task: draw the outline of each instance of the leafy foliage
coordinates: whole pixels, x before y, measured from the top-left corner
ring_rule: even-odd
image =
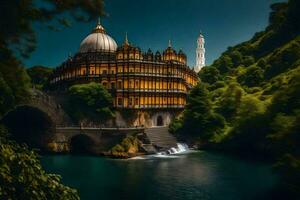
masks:
[[[0,135],[0,199],[10,199],[14,200],[25,199],[62,199],[60,200],[67,199],[74,200],[79,198],[77,191],[61,184],[61,178],[59,175],[51,174],[47,174],[42,168],[38,156],[34,151],[30,151],[27,147],[20,145],[13,141],[8,139],[6,131],[1,126]]]
[[[135,154],[139,152],[139,150],[140,142],[136,136],[128,136],[124,138],[121,143],[116,145],[110,150],[110,154],[111,156],[122,157],[129,157],[130,154]]]
[[[271,6],[270,25],[263,31],[255,34],[253,38],[234,47],[230,47],[210,66],[204,67],[199,74],[203,85],[207,85],[208,91],[200,90],[198,86],[192,90],[182,122],[178,119],[171,124],[170,129],[182,136],[188,132],[194,133],[199,139],[199,143],[236,153],[271,159],[276,163],[276,168],[281,174],[285,194],[289,193],[293,195],[292,199],[300,199],[300,175],[299,120],[300,114],[300,40],[300,0],[290,0],[284,3],[276,3]],[[210,129],[209,119],[215,113],[221,114],[225,124],[223,130],[221,124],[217,135]],[[185,132],[181,132],[182,127],[186,127]],[[181,127],[177,124],[182,123]]]
[[[51,73],[53,69],[48,67],[40,66],[35,66],[28,69],[27,68],[27,72],[31,79],[31,83],[37,88],[40,89],[44,89],[45,85],[46,86],[48,78]]]
[[[40,23],[52,30],[58,30],[62,27],[67,27],[71,25],[71,19],[74,19],[78,21],[89,21],[96,18],[100,15],[104,15],[103,8],[103,0],[92,0],[94,1],[79,0],[75,1],[71,0],[56,1],[58,0],[43,0],[38,3],[34,0],[12,0],[8,1],[2,1],[0,5],[0,27],[1,31],[0,36],[0,45],[14,51],[23,57],[27,57],[35,50],[36,44],[36,35],[33,29],[33,23]],[[69,13],[69,15],[62,15],[65,13]]]
[[[57,23],[64,27],[68,26],[71,19],[78,21],[89,21],[96,18],[100,15],[104,15],[103,8],[103,0],[86,1],[84,0],[77,1],[69,0],[60,1],[54,0],[43,0],[38,3],[34,0],[11,0],[7,1],[1,1],[0,6],[0,84],[0,116],[5,113],[14,106],[26,100],[30,95],[29,90],[31,86],[29,77],[20,61],[20,57],[29,57],[31,53],[35,50],[36,44],[36,35],[33,29],[33,23],[39,23],[52,30],[54,29],[53,24]],[[65,16],[70,16],[67,20]],[[37,80],[33,80],[34,84]],[[63,15],[67,13],[70,15]]]
[[[69,88],[70,98],[68,108],[67,108],[69,112],[74,118],[78,120],[90,117],[94,117],[99,118],[104,120],[115,116],[112,110],[112,97],[108,91],[99,83],[91,82],[92,83],[74,85]]]
[[[40,23],[52,30],[57,30],[63,27],[69,27],[71,19],[82,21],[88,21],[104,14],[103,9],[103,0],[95,0],[91,1],[81,0],[77,1],[69,0],[60,1],[54,0],[43,0],[38,2],[34,0],[10,0],[8,1],[1,1],[0,6],[0,106],[0,118],[10,109],[30,98],[30,91],[31,84],[30,79],[20,60],[21,56],[23,58],[29,57],[36,47],[36,35],[33,29],[33,24]],[[0,140],[0,199],[79,199],[77,193],[73,190],[62,185],[60,181],[60,177],[56,175],[47,174],[43,171],[37,158],[37,154],[7,139],[1,135]],[[52,25],[57,23],[62,26],[57,28]],[[62,16],[69,16],[68,20]],[[36,83],[35,79],[32,83]]]
[[[230,119],[235,116],[240,106],[243,93],[243,91],[240,87],[240,86],[234,83],[231,83],[227,88],[219,99],[218,104],[218,106],[216,110],[225,117],[225,118]]]
[[[5,113],[15,105],[21,102],[26,100],[29,96],[29,90],[31,85],[30,83],[30,79],[25,70],[22,66],[20,62],[8,51],[0,48],[0,105],[0,116]]]
[[[203,84],[199,84],[194,87],[189,96],[186,108],[183,116],[183,120],[178,119],[172,122],[170,126],[171,132],[174,132],[180,129],[181,131],[186,133],[190,136],[194,137],[198,137],[204,139],[210,139],[213,134],[217,134],[220,129],[224,128],[224,118],[218,114],[213,112],[211,102],[208,96],[208,91]],[[179,124],[184,123],[180,126]]]
[[[252,66],[248,68],[247,68],[244,74],[241,75],[237,78],[239,82],[243,85],[245,85],[251,87],[255,86],[261,83],[264,79],[264,70],[260,67],[256,66]]]
[[[201,80],[207,83],[212,84],[219,80],[220,80],[221,76],[220,77],[220,73],[218,69],[214,67],[205,67],[204,69],[199,72],[199,76]]]

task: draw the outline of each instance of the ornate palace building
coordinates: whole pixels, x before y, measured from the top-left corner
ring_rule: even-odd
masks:
[[[50,79],[50,83],[52,87],[58,89],[66,88],[73,84],[92,82],[97,82],[106,87],[113,97],[113,101],[114,107],[120,110],[125,109],[133,109],[137,111],[141,111],[156,110],[156,115],[152,121],[146,123],[147,119],[140,120],[132,125],[140,125],[145,122],[148,126],[163,125],[167,125],[173,116],[168,116],[168,113],[176,113],[184,108],[186,101],[188,91],[199,81],[196,72],[187,66],[187,57],[180,49],[178,53],[172,48],[170,40],[168,47],[161,53],[158,51],[153,53],[150,49],[145,53],[139,48],[132,45],[128,42],[127,35],[123,44],[118,47],[113,38],[109,36],[99,22],[93,31],[81,42],[79,52],[67,60],[54,70]],[[147,118],[151,119],[152,115]]]

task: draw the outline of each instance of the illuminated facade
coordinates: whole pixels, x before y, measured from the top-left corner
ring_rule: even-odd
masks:
[[[170,41],[168,46],[162,53],[158,52],[154,53],[149,49],[145,54],[137,47],[135,47],[128,42],[127,35],[123,44],[118,47],[116,43],[111,37],[107,35],[103,27],[98,23],[96,27],[89,36],[86,37],[82,42],[78,53],[71,57],[60,66],[53,71],[50,80],[50,84],[55,88],[66,88],[73,84],[85,83],[94,81],[102,84],[112,94],[114,107],[124,109],[182,109],[186,103],[187,92],[199,81],[196,73],[187,66],[187,60],[186,56],[180,49],[178,53],[172,48]]]

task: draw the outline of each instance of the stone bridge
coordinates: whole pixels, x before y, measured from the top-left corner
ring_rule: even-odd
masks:
[[[144,132],[144,128],[140,127],[132,128],[106,128],[84,127],[57,127],[55,132],[54,137],[52,137],[51,142],[49,147],[52,151],[61,152],[67,152],[75,148],[76,141],[89,141],[89,144],[84,144],[93,148],[92,152],[101,152],[106,151],[110,149],[114,146],[122,141],[126,136],[131,135],[136,135]],[[81,147],[84,148],[86,147]]]
[[[109,128],[87,127],[74,127],[71,120],[62,108],[54,96],[51,96],[39,90],[32,89],[32,94],[28,101],[17,106],[6,114],[0,121],[5,124],[16,139],[20,138],[19,142],[24,142],[35,147],[42,148],[46,147],[46,149],[57,152],[66,152],[71,151],[74,145],[86,142],[85,146],[76,147],[77,149],[89,147],[90,146],[94,148],[92,152],[102,152],[107,150],[119,143],[128,135],[136,135],[142,133],[142,135],[148,138],[150,142],[148,146],[154,145],[158,147],[167,149],[175,145],[177,141],[168,132],[168,128],[166,127],[145,129],[144,127],[122,128]],[[156,125],[161,126],[164,124],[161,118],[159,121],[159,116],[164,116],[158,112],[153,118],[158,121]]]
[[[57,103],[54,97],[47,94],[39,90],[33,89],[30,92],[31,96],[25,101],[23,103],[19,104],[5,114],[1,120],[3,119],[11,113],[17,111],[18,109],[25,108],[34,108],[44,113],[50,119],[53,126],[54,127],[60,125],[72,125],[71,119],[70,118],[61,107],[62,106],[58,103]]]
[[[55,125],[55,126],[62,125],[71,125],[72,123],[70,118],[61,107],[61,105],[60,104],[56,102],[55,97],[49,95],[39,90],[33,89],[32,90],[32,96],[28,102],[24,104],[18,105],[18,107],[21,106],[29,106],[34,107],[42,111],[48,115],[51,120]]]

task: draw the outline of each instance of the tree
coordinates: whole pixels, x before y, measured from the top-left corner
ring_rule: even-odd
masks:
[[[264,79],[264,70],[259,67],[255,65],[248,68],[247,68],[246,72],[238,77],[238,81],[243,85],[250,86],[248,87],[258,86]]]
[[[96,117],[100,119],[107,119],[114,116],[112,110],[112,97],[108,91],[99,83],[91,82],[92,83],[74,85],[69,88],[70,100],[69,111],[73,117],[78,120],[86,118],[91,118]]]
[[[293,75],[289,81],[288,85],[282,86],[274,95],[272,103],[269,109],[271,114],[272,113],[277,113],[279,112],[288,114],[292,113],[298,109],[300,109],[300,94],[299,90],[300,86],[300,70]]]
[[[234,51],[230,53],[230,54],[233,64],[235,67],[241,64],[242,60],[242,55],[239,51],[235,50]]]
[[[62,27],[66,27],[70,26],[70,18],[80,21],[89,21],[99,16],[103,16],[103,0],[95,0],[91,1],[81,0],[76,1],[70,0],[42,0],[38,2],[34,0],[8,0],[0,2],[0,103],[0,116],[16,105],[24,101],[29,97],[30,79],[19,58],[29,57],[36,47],[36,36],[33,27],[34,22],[43,24],[52,30],[58,30]],[[0,199],[10,199],[14,200],[21,199],[79,199],[77,192],[61,184],[59,176],[48,174],[43,170],[40,164],[36,153],[29,151],[26,147],[18,145],[14,142],[0,137]],[[62,26],[56,28],[52,25],[58,23]],[[69,19],[61,16],[70,16]]]
[[[255,59],[251,56],[245,56],[243,59],[243,65],[247,67],[255,63]]]
[[[38,3],[34,0],[10,0],[8,1],[2,1],[0,5],[0,44],[1,48],[6,48],[12,50],[17,50],[14,52],[23,57],[28,57],[34,50],[36,46],[36,36],[33,27],[33,23],[41,23],[52,30],[58,30],[63,27],[70,27],[72,18],[78,21],[89,21],[96,18],[100,15],[104,16],[103,7],[103,0],[92,0],[94,1],[79,0],[75,1],[71,0],[56,1],[58,0],[42,0]],[[61,15],[64,13],[69,13],[69,15]],[[56,26],[52,25],[56,23]]]
[[[226,73],[233,67],[233,63],[231,58],[229,58],[231,57],[227,55],[223,55],[223,56],[220,57],[222,58],[219,58],[217,66],[218,70],[222,73]]]
[[[0,48],[0,77],[1,81],[0,92],[0,99],[3,98],[0,102],[0,116],[5,113],[15,105],[25,100],[29,97],[30,79],[26,72],[26,70],[22,67],[21,62],[17,59],[13,55],[10,51]]]
[[[229,120],[235,117],[237,113],[240,106],[243,94],[243,90],[242,89],[239,85],[235,83],[231,83],[223,94],[219,100],[217,109],[216,110],[227,119]]]
[[[173,134],[177,134],[179,132],[183,125],[183,121],[182,118],[177,118],[173,119],[169,126],[169,132]]]
[[[219,80],[220,80],[221,77],[220,74],[219,70],[215,67],[211,66],[207,67],[203,67],[199,73],[199,76],[202,82],[207,82],[205,83],[213,84]]]
[[[208,91],[203,84],[199,84],[194,87],[188,97],[188,101],[185,109],[183,118],[184,122],[183,128],[187,134],[197,137],[201,138],[203,141],[207,141],[214,136],[214,134],[218,133],[218,130],[224,127],[224,121],[223,117],[213,112],[211,102],[209,98]]]
[[[240,106],[238,110],[237,111],[237,116],[241,119],[243,119],[263,113],[266,111],[266,107],[262,101],[255,97],[250,95],[245,95],[241,100]]]
[[[70,0],[59,1],[55,0],[42,0],[38,3],[34,0],[8,0],[0,2],[0,71],[2,79],[2,83],[6,83],[4,95],[9,95],[4,98],[12,100],[9,105],[5,103],[1,104],[8,101],[0,101],[0,115],[11,109],[14,105],[18,104],[30,97],[29,88],[30,90],[30,80],[19,58],[27,58],[35,50],[36,44],[36,35],[32,25],[38,23],[52,30],[58,30],[64,27],[70,26],[70,20],[73,19],[77,21],[89,21],[96,18],[100,15],[104,16],[103,7],[103,0],[97,0],[90,1],[80,0],[76,1]],[[56,23],[56,27],[52,26]],[[11,91],[11,93],[7,93],[7,91]],[[70,15],[63,15],[67,13]],[[68,17],[61,17],[63,16],[70,16]]]
[[[27,68],[27,72],[31,79],[31,83],[36,87],[40,89],[43,89],[46,84],[48,80],[48,78],[51,73],[53,69],[48,67],[40,66],[35,66],[28,69]]]

